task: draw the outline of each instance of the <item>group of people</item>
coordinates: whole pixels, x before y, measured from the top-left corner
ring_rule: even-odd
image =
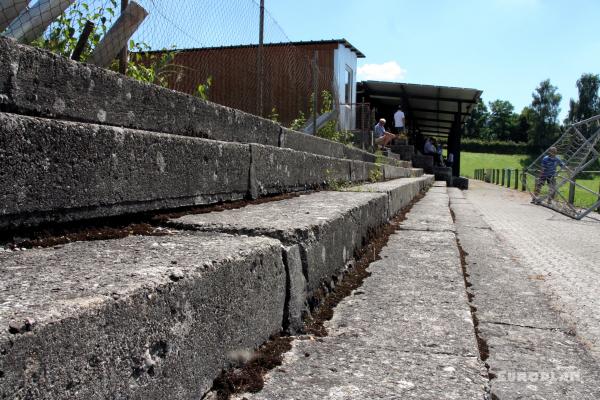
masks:
[[[454,155],[452,152],[448,152],[446,160],[444,160],[443,155],[443,148],[441,144],[437,142],[435,138],[427,138],[424,145],[424,154],[432,156],[434,161],[434,165],[439,166],[446,166],[451,167],[453,163],[454,159]]]

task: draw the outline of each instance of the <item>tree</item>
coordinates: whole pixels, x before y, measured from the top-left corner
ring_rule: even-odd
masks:
[[[533,121],[533,128],[530,132],[529,141],[534,145],[542,147],[548,147],[555,139],[559,132],[559,127],[557,121],[558,115],[560,111],[559,105],[562,97],[558,92],[556,87],[551,84],[549,79],[542,81],[532,94],[533,99],[530,107],[532,111]]]
[[[467,121],[465,128],[465,137],[469,138],[482,139],[487,137],[487,129],[489,117],[489,113],[487,108],[485,104],[480,97],[477,104],[472,109],[470,118]]]
[[[516,119],[516,123],[513,128],[511,135],[511,140],[515,142],[527,142],[531,130],[533,126],[533,110],[529,107],[524,107],[523,109]]]
[[[516,124],[516,115],[514,115],[514,106],[508,101],[498,99],[489,103],[490,114],[489,117],[489,138],[504,141],[509,140]]]
[[[577,80],[576,84],[578,91],[578,99],[577,101],[570,99],[569,115],[564,122],[571,123],[583,120],[592,117],[600,112],[600,99],[598,94],[600,87],[600,75],[589,73],[585,73]]]

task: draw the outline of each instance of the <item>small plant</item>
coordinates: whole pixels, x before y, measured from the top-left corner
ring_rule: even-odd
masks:
[[[369,171],[369,181],[375,183],[383,180],[383,168],[382,166],[378,166],[378,167]]]
[[[307,121],[304,112],[300,111],[299,110],[299,114],[297,118],[293,120],[290,126],[290,129],[299,131],[300,130],[305,126]]]
[[[211,88],[213,80],[212,76],[209,76],[204,83],[198,85],[194,94],[197,97],[208,102],[210,89]]]
[[[279,119],[280,116],[277,111],[276,107],[273,107],[270,112],[270,114],[266,117],[272,121],[277,123],[280,122]]]

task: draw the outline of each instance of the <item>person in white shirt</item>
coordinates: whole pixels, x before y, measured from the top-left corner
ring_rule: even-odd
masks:
[[[395,133],[399,135],[404,133],[405,127],[405,115],[402,110],[400,105],[399,107],[398,105],[398,109],[394,114],[394,119]]]

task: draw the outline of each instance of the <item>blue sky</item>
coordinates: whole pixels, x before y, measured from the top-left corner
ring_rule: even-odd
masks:
[[[600,73],[600,32],[597,27],[600,14],[600,0],[379,0],[303,0],[265,0],[265,6],[292,41],[346,38],[367,56],[359,62],[360,78],[477,88],[484,91],[483,97],[486,102],[496,99],[509,100],[518,112],[531,102],[531,94],[540,81],[549,78],[563,96],[561,120],[567,112],[569,98],[578,96],[575,83],[583,72]]]

